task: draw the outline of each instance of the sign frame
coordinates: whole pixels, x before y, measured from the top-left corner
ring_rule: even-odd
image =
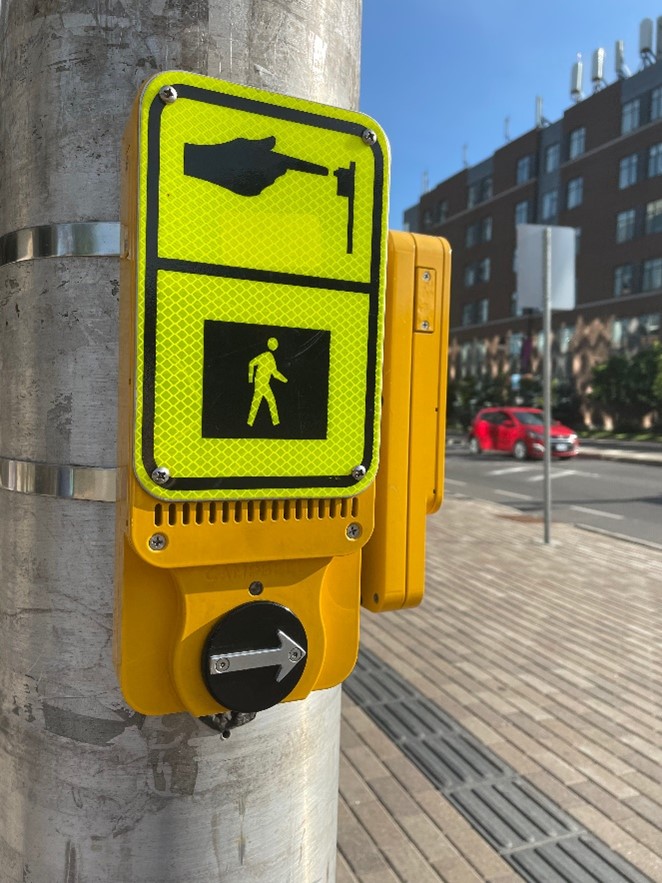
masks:
[[[387,221],[388,142],[378,126],[365,115],[196,75],[180,72],[159,73],[144,86],[140,97],[139,120],[146,118],[146,133],[139,121],[138,148],[139,209],[138,213],[137,310],[143,312],[142,323],[136,322],[136,387],[133,468],[140,485],[152,496],[169,501],[298,497],[342,497],[358,494],[373,482],[378,464],[385,273],[384,261]],[[157,338],[158,272],[164,271],[362,294],[368,296],[367,350],[365,383],[363,452],[360,460],[341,474],[320,473],[303,475],[168,475],[167,481],[154,481],[153,476],[168,463],[158,463],[155,451],[156,389],[158,367]],[[170,104],[159,95],[165,86],[173,90],[177,100],[200,101],[359,138],[366,149],[372,151],[374,166],[370,252],[370,277],[367,282],[176,259],[159,256],[160,179],[161,165],[160,141],[162,119]]]

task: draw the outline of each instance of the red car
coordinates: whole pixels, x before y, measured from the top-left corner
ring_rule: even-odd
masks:
[[[473,420],[469,436],[469,448],[474,455],[491,450],[511,453],[518,460],[529,458],[542,458],[544,453],[543,432],[543,413],[540,409],[516,407],[492,407],[482,409]],[[575,456],[578,452],[578,442],[576,432],[554,420],[550,429],[552,456],[562,458]]]

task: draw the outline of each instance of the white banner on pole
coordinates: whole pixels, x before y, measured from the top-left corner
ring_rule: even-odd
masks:
[[[556,310],[570,310],[575,308],[575,267],[576,233],[575,228],[546,225],[528,224],[520,224],[516,226],[517,234],[517,303],[519,308],[530,308],[541,310],[543,306],[543,232],[548,226],[551,231],[551,309]]]

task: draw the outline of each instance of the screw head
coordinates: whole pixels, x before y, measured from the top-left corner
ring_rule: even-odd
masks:
[[[177,99],[178,95],[176,90],[171,86],[163,86],[159,92],[159,96],[164,104],[170,104],[174,103]]]
[[[299,661],[302,657],[302,651],[297,648],[293,648],[288,652],[288,657],[291,662],[295,662]]]
[[[260,595],[264,591],[264,586],[262,582],[257,580],[250,583],[248,590],[251,595],[256,596]]]
[[[358,523],[354,522],[354,523],[349,524],[346,530],[346,535],[348,539],[355,540],[361,536],[362,532],[362,526]]]
[[[351,474],[355,481],[359,481],[365,476],[367,471],[365,467],[362,464],[355,466],[352,470]]]
[[[429,327],[429,323],[427,320],[423,320],[421,324],[421,328],[424,330],[428,330],[430,326]]]
[[[426,282],[430,281],[431,277],[431,275],[429,271],[424,271],[422,275],[422,279]]]
[[[165,467],[156,467],[153,471],[151,475],[152,480],[156,483],[160,485],[166,484],[169,480],[171,476],[169,470]]]
[[[377,135],[373,130],[365,129],[362,134],[362,140],[368,145],[374,145],[377,141]]]
[[[166,547],[167,543],[167,538],[164,534],[156,533],[149,538],[148,542],[149,548],[153,551],[161,551]]]
[[[226,658],[222,658],[215,661],[215,668],[216,672],[221,673],[228,670],[230,667],[230,662]]]

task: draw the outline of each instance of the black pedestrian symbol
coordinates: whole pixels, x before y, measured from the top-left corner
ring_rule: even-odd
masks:
[[[249,426],[253,426],[260,406],[263,400],[267,402],[271,419],[272,425],[277,426],[280,422],[279,415],[274,393],[271,384],[272,378],[286,384],[289,380],[279,371],[273,353],[278,347],[278,340],[274,337],[270,337],[267,343],[268,349],[251,360],[248,367],[248,382],[254,385],[254,392],[249,415],[247,422]]]
[[[204,353],[203,357],[201,434],[203,438],[248,439],[326,439],[328,426],[329,385],[331,334],[330,330],[207,320],[204,324]]]
[[[327,177],[330,171],[327,167],[293,156],[275,151],[276,137],[271,136],[255,140],[240,138],[218,144],[204,145],[184,143],[184,174],[222,187],[240,196],[256,197],[289,171],[294,171]],[[336,195],[347,200],[346,254],[353,254],[353,240],[356,164],[353,160],[347,168],[341,167],[332,172],[337,180]]]

